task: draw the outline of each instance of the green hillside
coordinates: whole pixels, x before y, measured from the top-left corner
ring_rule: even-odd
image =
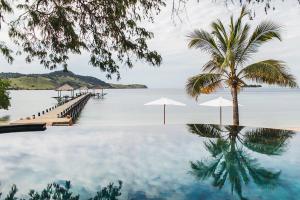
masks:
[[[11,83],[11,88],[14,89],[50,89],[55,87],[55,85],[50,79],[43,77],[27,77],[23,76],[25,77],[13,78],[10,79]]]
[[[0,78],[10,79],[11,85],[10,89],[19,90],[52,90],[64,84],[68,84],[75,88],[78,88],[84,86],[91,88],[95,86],[101,86],[105,88],[114,88],[118,89],[133,88],[148,88],[144,85],[136,84],[127,85],[117,84],[113,84],[107,83],[101,80],[94,77],[77,75],[71,72],[57,71],[52,73],[44,74],[31,74],[9,73],[0,73]]]

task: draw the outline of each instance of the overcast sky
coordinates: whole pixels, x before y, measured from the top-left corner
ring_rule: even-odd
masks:
[[[138,83],[145,84],[151,88],[183,88],[188,77],[199,73],[203,64],[208,60],[208,56],[204,53],[197,50],[192,50],[187,48],[187,39],[186,35],[194,29],[202,29],[209,30],[209,26],[212,21],[218,18],[227,23],[231,14],[237,15],[240,11],[240,7],[236,6],[227,7],[221,4],[217,4],[210,0],[201,0],[198,4],[196,0],[190,0],[186,7],[186,13],[181,14],[182,22],[177,19],[175,24],[171,17],[171,9],[169,6],[164,9],[159,16],[156,17],[154,24],[147,24],[146,27],[155,33],[155,38],[149,42],[150,47],[158,51],[163,56],[163,64],[159,67],[152,67],[145,63],[136,63],[133,69],[127,69],[123,67],[121,70],[121,77],[120,83]],[[286,61],[292,73],[296,75],[298,79],[298,83],[300,83],[300,68],[299,64],[300,56],[300,7],[296,0],[290,0],[285,3],[279,2],[276,10],[271,12],[267,15],[265,15],[262,8],[258,8],[256,18],[249,23],[254,25],[263,20],[270,20],[283,25],[283,42],[276,41],[271,42],[260,49],[260,53],[255,56],[253,60],[266,59],[271,58]],[[75,73],[83,75],[91,75],[109,82],[116,82],[116,80],[106,80],[105,75],[99,69],[95,68],[88,64],[89,55],[84,54],[79,56],[71,56],[69,63],[69,69]],[[23,59],[19,58],[11,65],[7,64],[3,57],[0,57],[0,71],[5,72],[34,73],[46,73],[50,71],[37,63],[26,64]],[[6,38],[2,28],[0,36],[2,40]],[[56,69],[61,71],[61,68]]]

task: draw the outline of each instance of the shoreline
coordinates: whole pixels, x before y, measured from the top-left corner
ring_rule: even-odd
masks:
[[[300,132],[300,127],[281,127],[283,128],[275,127],[264,127],[244,125],[240,125],[241,127],[258,128],[273,129],[286,130]],[[9,124],[15,120],[9,120],[7,121],[1,121],[0,123],[0,127],[2,126],[6,126],[11,125]],[[184,123],[182,124],[168,124],[168,126],[185,125],[191,123]],[[137,124],[135,125],[132,126],[148,126],[150,125],[148,124]],[[153,124],[149,126],[155,125],[155,126],[159,126],[162,124]],[[117,126],[122,127],[125,125],[114,125],[114,127]],[[232,125],[224,124],[221,126],[230,126]],[[198,124],[208,124],[206,123],[195,123]],[[104,126],[110,126],[112,125],[108,124]],[[219,124],[215,124],[211,123],[214,125],[218,125]]]
[[[56,91],[56,89],[9,89],[9,91]],[[111,90],[119,89],[123,89],[121,90],[126,89],[134,89],[132,90],[137,89],[149,89],[148,87],[142,88],[144,87],[139,88],[135,88],[134,87],[130,88],[103,88],[104,90],[113,89]],[[75,89],[75,91],[77,90],[79,89]],[[88,90],[92,90],[94,89],[90,89]]]

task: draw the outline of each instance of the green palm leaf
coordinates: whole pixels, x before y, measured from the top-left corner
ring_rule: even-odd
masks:
[[[281,35],[280,33],[281,27],[275,23],[270,21],[265,21],[261,23],[260,23],[254,31],[249,39],[242,52],[238,57],[238,63],[245,62],[252,54],[257,52],[259,47],[263,44],[273,39],[277,39],[281,41]]]
[[[224,62],[224,57],[220,57],[220,56],[214,54],[212,57],[212,59],[207,62],[202,68],[202,71],[206,73],[213,73],[220,74],[225,73],[226,75],[226,71],[220,67]]]
[[[250,65],[241,70],[242,71],[238,74],[243,74],[243,77],[247,79],[261,83],[265,83],[273,85],[286,86],[294,88],[294,87],[298,87],[295,77],[291,74],[289,73],[287,68],[284,62],[276,60],[265,60]]]
[[[256,152],[269,155],[279,155],[283,153],[286,149],[287,142],[288,140],[294,133],[293,131],[285,130],[273,129],[259,128],[257,129],[249,130],[245,132],[244,136],[243,145],[249,149]]]
[[[211,93],[222,87],[222,76],[224,75],[220,74],[207,73],[205,74],[200,74],[192,77],[188,79],[188,81],[186,85],[186,90],[189,95],[197,98],[202,92],[202,94],[206,94]]]
[[[222,132],[221,127],[217,125],[205,124],[187,124],[187,125],[189,132],[190,132],[197,135],[201,137],[212,138],[221,138],[221,134]]]
[[[207,163],[205,161],[201,161],[191,162],[191,169],[190,174],[194,175],[197,179],[201,180],[205,180],[211,177],[216,171],[220,162],[222,157],[219,157],[219,158],[212,160]]]
[[[189,44],[188,45],[189,48],[195,48],[200,49],[203,51],[211,53],[212,52],[216,54],[222,55],[222,54],[215,41],[211,34],[203,30],[195,30],[189,34],[188,37],[190,40]]]
[[[216,42],[219,48],[222,52],[226,52],[227,48],[227,45],[228,39],[226,31],[221,21],[220,20],[216,20],[218,21],[212,23],[211,25],[212,29],[212,34],[217,38]]]
[[[230,146],[228,142],[225,140],[220,138],[215,141],[209,140],[209,142],[204,142],[205,147],[212,156],[212,157],[216,157],[222,153],[223,152],[229,151],[228,150]]]

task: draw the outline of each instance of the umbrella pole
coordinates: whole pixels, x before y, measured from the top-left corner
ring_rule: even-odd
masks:
[[[166,105],[164,103],[164,125],[166,120],[165,114],[166,110]]]
[[[220,125],[222,125],[222,106],[220,106]]]

